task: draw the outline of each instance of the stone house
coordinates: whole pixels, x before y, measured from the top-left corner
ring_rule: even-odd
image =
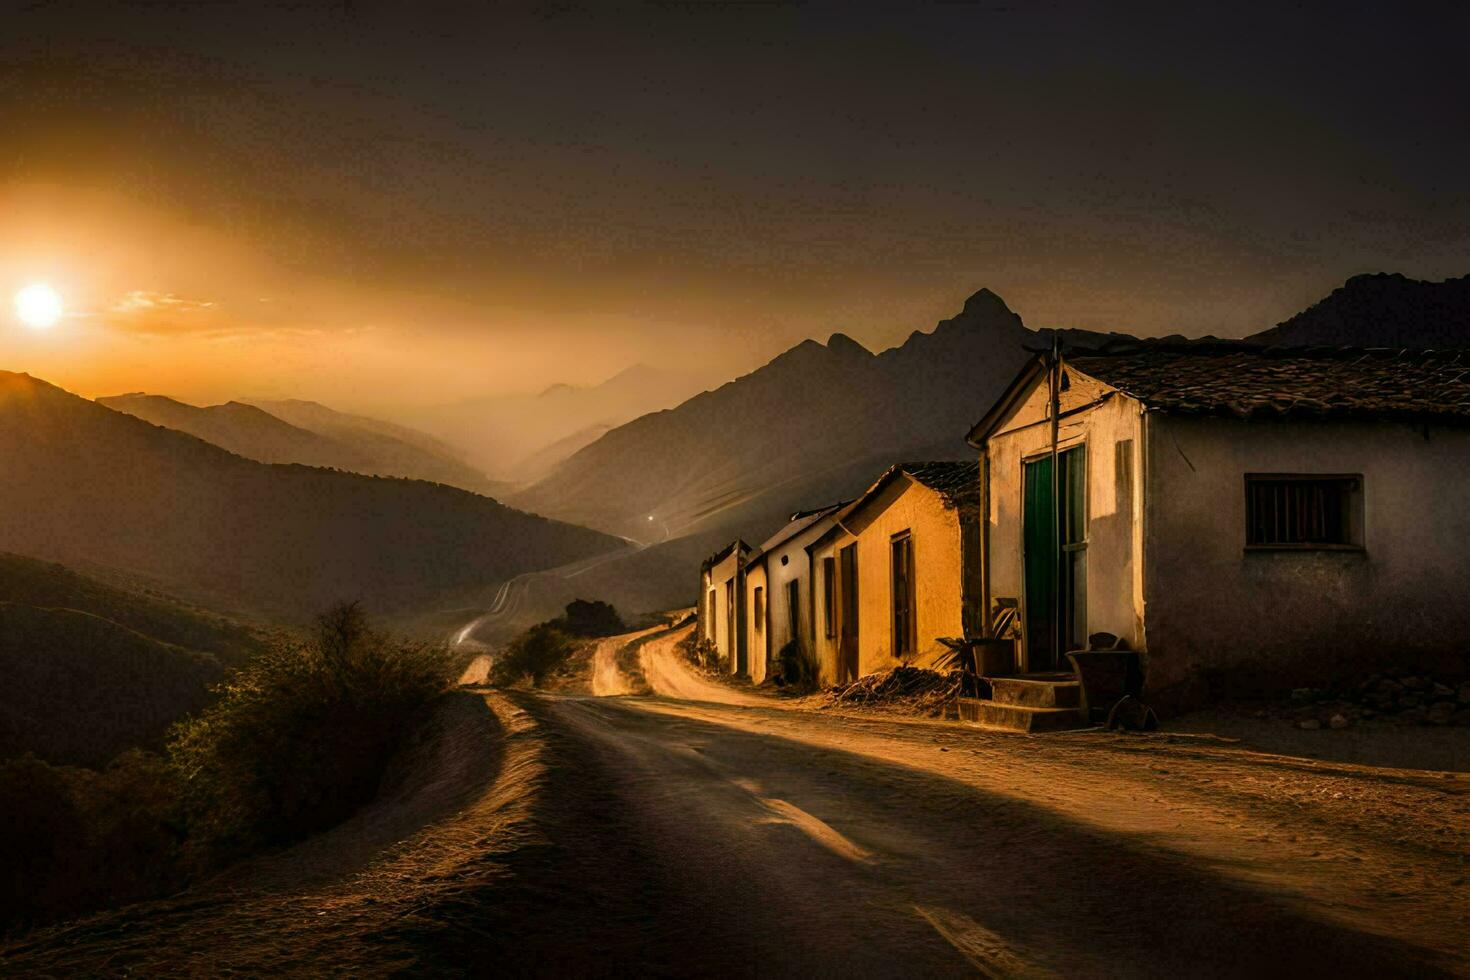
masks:
[[[1315,350],[1155,344],[1112,356],[1038,357],[1027,366],[968,436],[980,451],[985,493],[984,609],[1015,603],[1020,633],[1018,672],[1066,669],[1065,651],[1086,647],[1088,635],[1107,631],[1143,654],[1147,699],[1174,708],[1219,695],[1318,683],[1392,662],[1464,670],[1459,644],[1470,629],[1470,606],[1462,598],[1470,561],[1470,355],[1453,352]]]

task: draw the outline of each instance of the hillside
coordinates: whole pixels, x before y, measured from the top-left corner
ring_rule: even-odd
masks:
[[[257,632],[239,623],[188,605],[174,598],[122,589],[96,580],[58,564],[0,552],[0,602],[33,607],[73,610],[105,619],[166,644],[215,655],[226,665],[237,665],[264,648],[264,642]]]
[[[298,619],[343,598],[360,598],[377,610],[428,601],[448,590],[489,583],[536,568],[568,562],[619,546],[618,541],[592,531],[522,513],[472,493],[426,482],[370,477],[296,465],[268,465],[248,460],[186,434],[159,427],[76,396],[27,375],[0,372],[0,532],[0,547],[57,561],[91,562],[142,573],[215,608],[243,608]]]
[[[1402,275],[1381,273],[1352,277],[1327,297],[1275,327],[1251,336],[1251,340],[1282,346],[1336,346],[1416,348],[1470,348],[1470,275],[1437,282],[1410,279]]]
[[[132,415],[154,424],[187,433],[244,457],[265,463],[297,463],[363,472],[368,460],[334,441],[288,423],[256,407],[238,402],[202,407],[190,405],[165,396],[139,393],[101,397],[95,401],[109,408]]]
[[[561,383],[534,394],[505,395],[422,409],[410,413],[410,421],[460,450],[469,461],[497,479],[525,483],[535,479],[606,430],[653,411],[676,405],[704,387],[700,378],[638,364],[596,385],[585,388]]]
[[[237,401],[206,407],[193,406],[165,396],[135,393],[95,399],[98,403],[158,425],[185,432],[244,457],[263,463],[293,463],[372,475],[401,477],[443,483],[480,493],[505,489],[457,458],[451,450],[426,435],[389,423],[338,412],[310,401],[271,401],[249,404]]]
[[[498,498],[510,490],[509,484],[488,479],[484,473],[464,461],[453,448],[426,433],[379,419],[338,411],[316,402],[296,399],[253,401],[249,403],[292,425],[334,441],[368,460],[362,468],[348,467],[370,475],[393,476],[447,484]]]
[[[966,432],[1028,356],[1021,344],[1037,339],[995,293],[982,289],[967,300],[962,311],[927,333],[915,331],[903,345],[876,355],[841,333],[826,342],[805,341],[754,372],[669,410],[646,416],[612,430],[561,464],[546,478],[511,499],[520,506],[643,539],[724,526],[764,525],[786,513],[858,491],[887,464],[898,458],[967,458]]]
[[[225,678],[225,669],[216,657],[165,643],[98,616],[72,609],[42,608],[0,600],[0,759],[30,751],[50,762],[100,766],[128,747],[159,747],[163,732],[178,718],[208,703],[210,686]]]

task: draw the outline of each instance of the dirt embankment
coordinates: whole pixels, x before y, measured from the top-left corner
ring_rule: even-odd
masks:
[[[505,874],[497,859],[518,849],[524,839],[535,784],[546,768],[530,718],[503,697],[458,691],[446,697],[418,743],[396,761],[378,800],[337,828],[284,851],[246,862],[171,899],[137,905],[38,933],[0,949],[0,973],[8,975],[190,975],[306,973],[383,974],[418,958],[421,935],[440,926],[422,918],[422,911]]]

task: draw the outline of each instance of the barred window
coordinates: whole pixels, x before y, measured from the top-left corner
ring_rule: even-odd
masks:
[[[1246,478],[1246,544],[1257,547],[1354,547],[1360,545],[1358,511],[1362,482],[1358,476],[1274,474],[1248,474]]]

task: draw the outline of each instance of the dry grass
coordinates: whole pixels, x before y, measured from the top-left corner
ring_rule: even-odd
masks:
[[[942,716],[960,694],[964,674],[960,671],[935,671],[905,665],[863,676],[850,684],[834,686],[816,696],[814,706],[820,708],[880,708],[892,712],[925,716]]]

